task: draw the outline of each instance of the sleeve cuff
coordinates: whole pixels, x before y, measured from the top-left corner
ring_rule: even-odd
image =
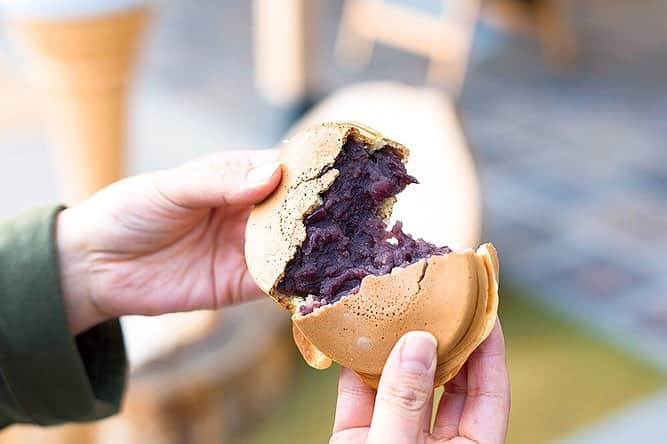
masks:
[[[120,324],[115,320],[101,324],[74,338],[70,334],[60,285],[54,236],[55,220],[62,206],[30,212],[19,218],[0,225],[0,344],[0,367],[9,390],[28,421],[43,425],[99,419],[117,412],[125,384],[127,364]]]

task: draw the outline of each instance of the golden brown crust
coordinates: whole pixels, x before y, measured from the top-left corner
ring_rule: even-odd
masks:
[[[410,330],[430,331],[438,341],[438,364],[435,381],[440,386],[456,375],[474,349],[488,336],[495,322],[498,302],[498,260],[495,248],[490,244],[483,244],[476,252],[469,250],[431,257],[402,268],[396,268],[388,275],[364,277],[357,294],[346,296],[336,303],[322,307],[305,316],[299,315],[297,308],[299,297],[278,294],[275,287],[300,244],[305,240],[304,216],[320,202],[319,194],[328,189],[339,172],[333,168],[321,174],[325,167],[333,164],[347,137],[352,135],[366,141],[372,149],[388,145],[395,149],[406,159],[409,151],[400,144],[383,138],[373,130],[351,123],[329,123],[304,130],[285,143],[281,152],[283,179],[277,191],[251,213],[246,232],[246,260],[251,274],[262,290],[293,312],[293,334],[295,342],[306,361],[315,368],[327,368],[333,360],[356,371],[368,385],[376,387],[385,361],[391,349],[401,335]],[[389,198],[382,210],[388,215],[394,200]]]

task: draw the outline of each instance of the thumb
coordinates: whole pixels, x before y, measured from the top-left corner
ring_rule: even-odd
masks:
[[[412,444],[421,441],[425,414],[430,416],[432,408],[430,401],[432,393],[436,363],[436,339],[427,332],[416,331],[405,334],[394,347],[386,363],[380,380],[368,439],[368,443]]]
[[[155,173],[154,184],[158,192],[165,198],[175,205],[189,209],[212,208],[227,205],[251,205],[261,202],[276,188],[280,181],[281,173],[277,150],[257,150],[255,151],[240,151],[223,153],[197,160],[177,168]]]

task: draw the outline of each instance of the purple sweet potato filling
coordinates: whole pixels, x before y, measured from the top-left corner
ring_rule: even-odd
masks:
[[[300,314],[306,314],[324,305],[333,303],[345,295],[357,292],[362,278],[370,274],[378,275],[389,274],[394,267],[403,267],[430,256],[450,253],[449,247],[438,247],[421,239],[416,240],[403,232],[401,222],[396,222],[389,232],[379,212],[385,199],[401,192],[409,184],[418,182],[415,178],[408,175],[399,155],[389,147],[370,153],[364,148],[363,143],[350,137],[335,160],[334,167],[340,172],[330,188],[320,195],[322,203],[305,217],[306,239],[298,249],[295,256],[288,264],[284,276],[276,287],[280,293],[304,297],[304,304],[300,305]]]

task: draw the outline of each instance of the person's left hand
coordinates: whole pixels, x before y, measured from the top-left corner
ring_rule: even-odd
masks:
[[[262,294],[248,274],[244,257],[244,232],[250,209],[269,195],[280,182],[280,171],[275,150],[226,153],[207,158],[173,169],[132,177],[112,184],[87,200],[60,213],[57,223],[57,241],[62,285],[71,331],[76,334],[108,318],[131,314],[151,315],[200,309],[214,309],[227,304],[237,303]]]

